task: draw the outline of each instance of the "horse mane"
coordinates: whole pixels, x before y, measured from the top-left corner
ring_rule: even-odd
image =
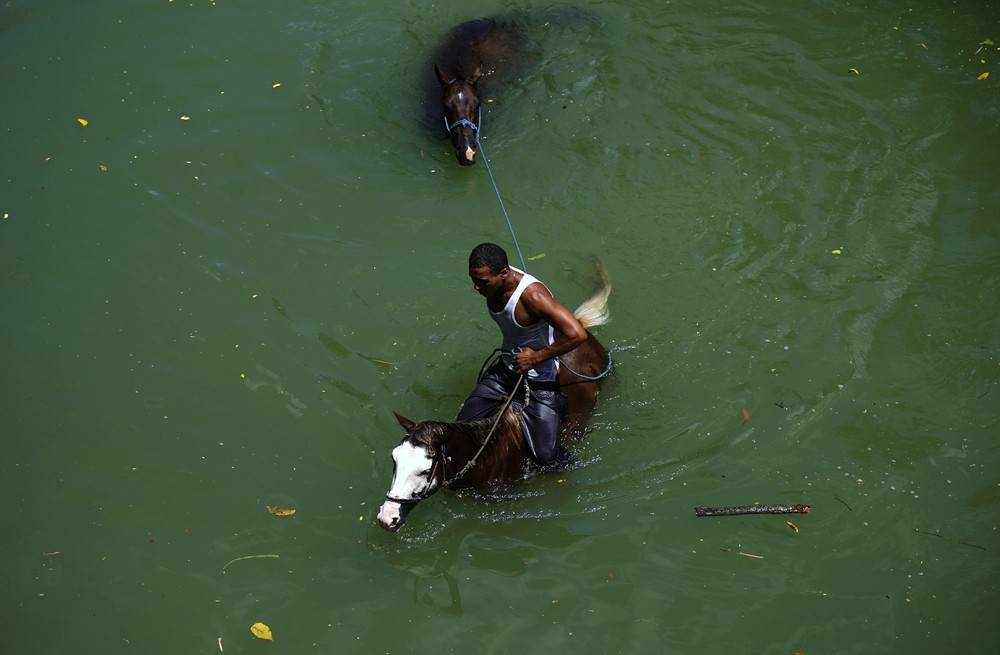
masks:
[[[452,440],[456,434],[469,438],[479,449],[489,434],[489,443],[480,455],[476,465],[488,469],[506,461],[512,450],[520,449],[523,438],[519,415],[513,408],[508,407],[494,430],[493,426],[497,419],[497,413],[472,421],[458,421],[446,422],[429,420],[420,422],[419,428],[410,432],[409,438],[417,444],[426,447],[436,453],[442,444],[446,443],[450,432]]]

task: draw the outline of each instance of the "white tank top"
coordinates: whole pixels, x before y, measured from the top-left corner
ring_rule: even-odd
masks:
[[[503,337],[502,346],[502,360],[512,369],[513,356],[509,353],[517,348],[529,347],[533,350],[540,350],[552,344],[554,339],[554,329],[542,319],[529,326],[521,326],[515,319],[514,310],[524,290],[531,284],[540,281],[533,276],[513,267],[509,267],[522,275],[521,280],[503,309],[499,312],[489,311],[490,315],[500,328]],[[551,381],[556,379],[558,375],[557,363],[553,358],[544,362],[528,372],[529,379],[536,381]]]

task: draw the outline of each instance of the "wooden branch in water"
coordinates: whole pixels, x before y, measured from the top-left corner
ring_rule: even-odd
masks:
[[[697,516],[727,516],[751,514],[777,514],[800,513],[809,513],[811,510],[810,506],[801,504],[795,505],[774,504],[770,505],[759,505],[727,507],[714,508],[710,507],[694,507]]]
[[[950,541],[982,550],[987,550],[985,547],[958,539],[937,533],[924,531],[919,529],[914,529],[915,532],[920,534],[937,537],[945,540]]]

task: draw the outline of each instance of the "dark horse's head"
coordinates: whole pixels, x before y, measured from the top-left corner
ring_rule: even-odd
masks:
[[[462,165],[471,165],[475,163],[481,114],[480,101],[477,84],[482,74],[481,66],[477,66],[474,71],[468,78],[452,76],[435,64],[435,73],[442,87],[443,115],[446,129],[453,144],[458,162]]]

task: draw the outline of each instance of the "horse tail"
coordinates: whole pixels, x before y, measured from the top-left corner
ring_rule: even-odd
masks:
[[[595,267],[599,285],[595,293],[575,310],[574,316],[587,328],[603,325],[611,318],[607,303],[612,287],[611,281],[607,271],[600,261],[595,261]]]

